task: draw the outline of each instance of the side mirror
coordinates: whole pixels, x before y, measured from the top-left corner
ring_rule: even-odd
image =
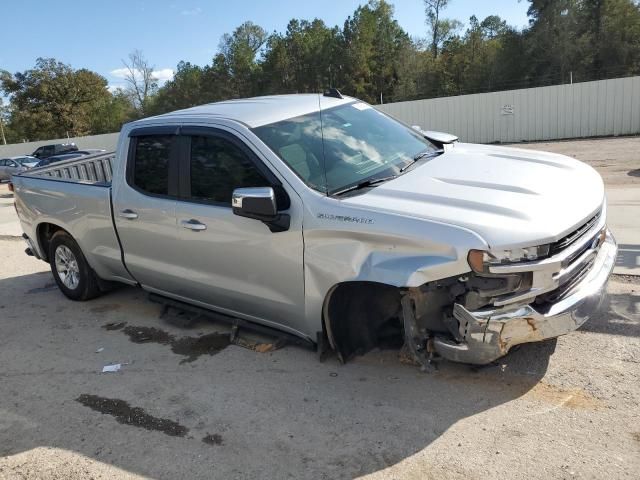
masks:
[[[232,209],[234,214],[239,216],[253,219],[261,221],[267,225],[273,233],[288,230],[290,223],[290,216],[285,214],[278,213],[275,193],[273,187],[253,187],[251,188],[239,188],[234,190],[232,196]]]

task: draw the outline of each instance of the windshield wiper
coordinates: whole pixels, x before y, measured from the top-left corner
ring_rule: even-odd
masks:
[[[400,169],[400,173],[402,173],[408,169],[411,166],[420,160],[426,157],[435,157],[441,155],[445,151],[442,149],[433,151],[431,150],[426,150],[419,153],[415,155],[410,163]]]
[[[344,194],[350,192],[370,187],[393,179],[397,177],[397,175],[393,175],[391,176],[369,179],[359,183],[333,193],[334,196],[339,196]]]

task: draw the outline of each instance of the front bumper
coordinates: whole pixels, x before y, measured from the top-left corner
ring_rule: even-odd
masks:
[[[505,355],[515,345],[552,338],[574,331],[587,321],[598,309],[605,292],[607,281],[615,264],[617,253],[617,245],[611,233],[607,230],[606,236],[589,271],[583,279],[554,304],[538,307],[531,305],[509,306],[497,309],[470,312],[459,304],[455,304],[453,313],[460,325],[460,332],[465,341],[458,343],[446,337],[434,337],[434,349],[444,358],[459,362],[474,364],[487,364]]]

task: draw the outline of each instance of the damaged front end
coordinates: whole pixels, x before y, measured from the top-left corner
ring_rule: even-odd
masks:
[[[459,362],[474,364],[487,364],[507,354],[513,346],[560,336],[577,329],[598,309],[615,262],[617,247],[613,237],[603,224],[594,224],[564,248],[551,251],[547,257],[539,260],[487,266],[486,272],[472,272],[462,277],[446,279],[403,290],[401,301],[406,344],[418,362],[425,366],[436,356]]]

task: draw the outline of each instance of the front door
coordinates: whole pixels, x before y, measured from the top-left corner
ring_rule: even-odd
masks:
[[[301,332],[304,314],[303,244],[302,233],[302,205],[298,196],[285,185],[279,179],[241,139],[227,131],[200,127],[182,127],[182,153],[180,170],[185,174],[181,186],[181,199],[177,202],[176,213],[181,263],[184,281],[180,286],[181,295],[234,315]],[[279,209],[292,215],[288,231],[273,233],[263,222],[234,215],[231,206],[232,193],[235,188],[273,186],[277,193]]]

